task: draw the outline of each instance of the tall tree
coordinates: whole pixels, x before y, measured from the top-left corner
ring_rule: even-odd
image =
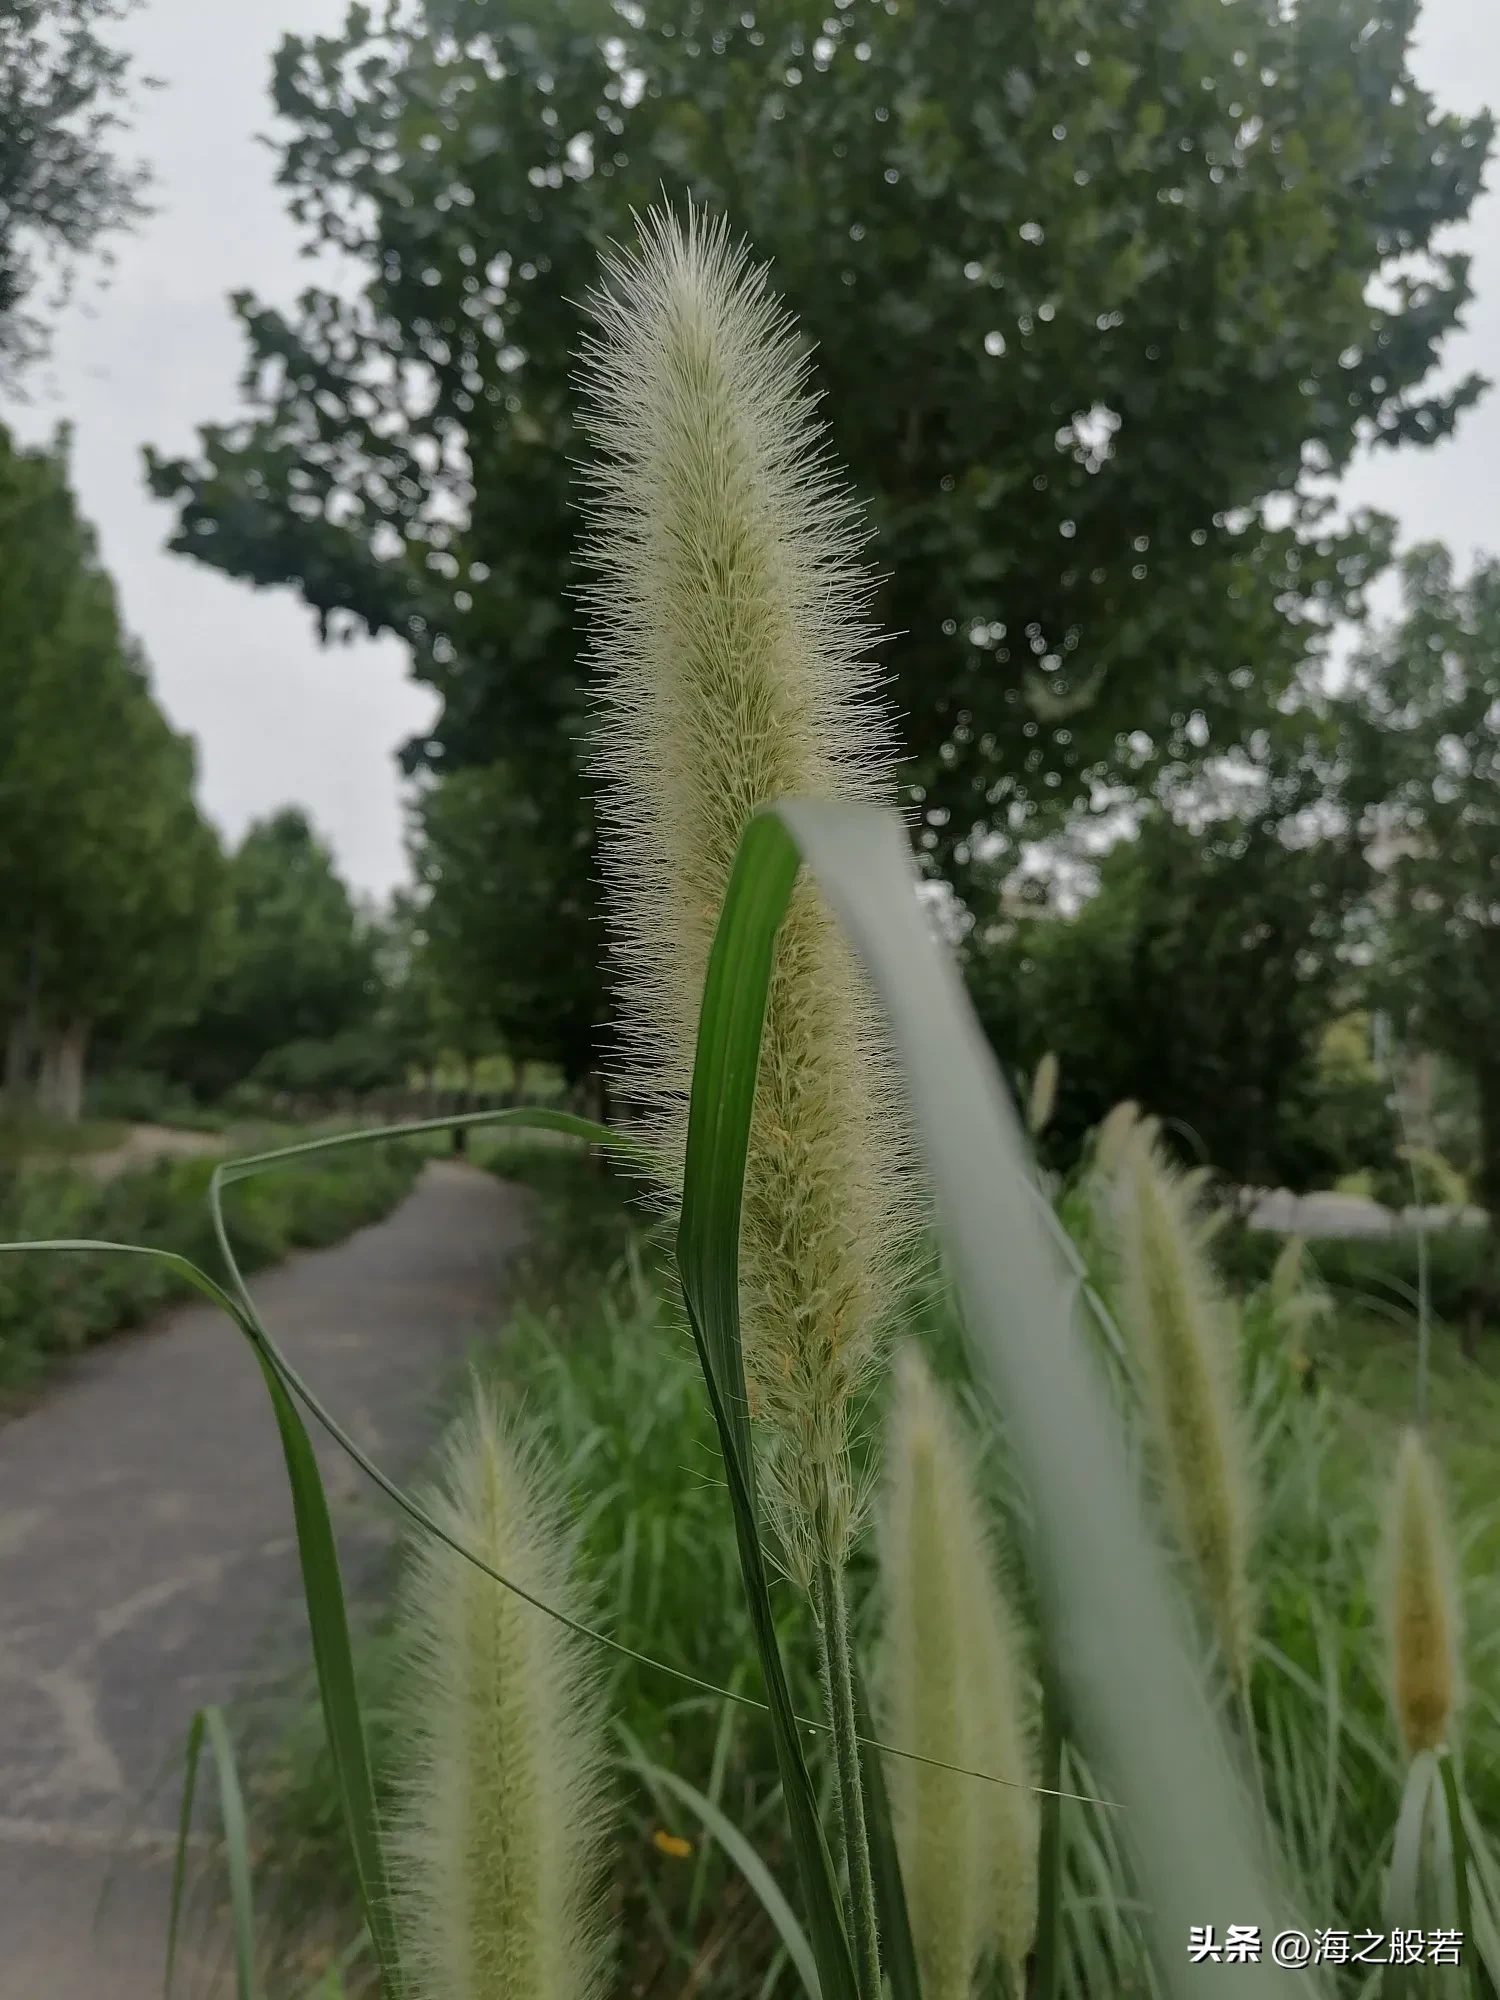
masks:
[[[79,259],[143,216],[147,170],[117,158],[116,141],[127,125],[122,111],[130,86],[130,57],[108,38],[107,29],[133,12],[138,0],[0,0],[0,380],[38,358],[45,346],[44,325],[30,308],[38,286],[49,271],[56,282],[51,307],[65,299]]]
[[[594,1065],[598,1032],[605,1010],[596,896],[578,864],[589,856],[590,828],[575,800],[537,797],[535,772],[520,778],[506,762],[462,768],[428,786],[420,799],[414,856],[428,898],[422,913],[429,972],[440,994],[453,1046],[479,1053],[500,1045],[517,1061],[556,1061],[569,1083],[578,1082]],[[558,839],[559,825],[573,824],[573,846]]]
[[[113,590],[68,487],[65,437],[49,451],[18,451],[0,429],[0,856],[0,1013],[7,1027],[6,1090],[22,1090],[39,1055],[47,1109],[77,1116],[91,1032],[143,1032],[190,1012],[211,946],[220,880],[218,841],[196,811],[194,746],[174,733],[152,698],[144,658],[121,629]]]
[[[1444,435],[1481,385],[1422,386],[1469,289],[1464,258],[1433,249],[1435,231],[1465,215],[1480,183],[1490,124],[1443,115],[1408,71],[1412,0],[1338,0],[1299,9],[1261,0],[1044,0],[998,12],[973,0],[853,0],[830,11],[794,0],[648,0],[621,10],[581,0],[497,16],[482,0],[405,0],[381,19],[357,6],[342,37],[287,41],[276,62],[276,106],[295,125],[280,176],[310,237],[361,259],[369,276],[360,299],[310,292],[291,318],[242,295],[250,417],[205,431],[195,461],[150,461],[154,489],[180,506],[175,547],[253,583],[297,588],[330,630],[396,631],[445,705],[412,762],[507,764],[539,800],[575,797],[580,708],[572,562],[570,358],[600,248],[660,191],[722,207],[750,234],[812,340],[837,452],[871,504],[892,672],[932,859],[971,895],[977,828],[1009,837],[1065,810],[1099,780],[1234,737],[1283,690],[1335,610],[1348,610],[1387,548],[1378,525],[1333,529],[1304,476],[1340,468],[1361,438],[1422,443]],[[584,897],[591,865],[568,819],[556,845]]]
[[[1343,724],[1350,800],[1382,871],[1385,926],[1381,987],[1421,1043],[1447,1057],[1472,1080],[1479,1114],[1477,1197],[1491,1215],[1495,1246],[1491,1285],[1500,1290],[1500,560],[1485,558],[1461,581],[1445,548],[1432,543],[1412,551],[1403,563],[1404,609],[1400,618],[1373,638],[1351,663],[1349,686],[1337,712]]]
[[[300,810],[288,807],[250,828],[228,863],[229,924],[221,966],[195,1019],[163,1042],[161,1056],[168,1071],[204,1094],[215,1095],[245,1078],[272,1051],[295,1043],[325,1041],[368,1022],[374,1010],[376,934],[360,921],[328,850]]]

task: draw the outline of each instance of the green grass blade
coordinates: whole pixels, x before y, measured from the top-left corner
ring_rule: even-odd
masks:
[[[228,1873],[238,2000],[261,2000],[255,1968],[255,1940],[253,1887],[247,1821],[237,1763],[222,1710],[215,1705],[196,1712],[190,1727],[187,1748],[183,1798],[173,1872],[163,1993],[170,2000],[185,1878],[186,1858],[198,1767],[204,1742],[208,1742],[216,1770]]]
[[[810,1935],[824,2000],[860,2000],[836,1877],[805,1757],[778,1644],[760,1533],[739,1317],[739,1243],[741,1200],[759,1053],[776,934],[798,866],[797,852],[786,834],[767,821],[756,867],[733,872],[711,953],[701,1011],[690,1107],[677,1259],[688,1315],[721,1445],[748,1608],[770,1711],[774,1744]]]
[[[793,1911],[763,1860],[738,1828],[701,1791],[672,1772],[648,1762],[631,1760],[630,1766],[652,1787],[664,1790],[686,1805],[739,1869],[769,1917],[800,1979],[809,2000],[821,2000],[821,1989],[811,1946]]]
[[[1038,1864],[1037,1927],[1035,1947],[1035,2000],[1057,2000],[1061,1975],[1062,1937],[1061,1933],[1063,1852],[1060,1791],[1063,1749],[1062,1696],[1055,1673],[1048,1666],[1043,1674],[1040,1781],[1045,1790],[1040,1805]]]
[[[204,1732],[204,1712],[200,1710],[192,1718],[186,1747],[183,1795],[179,1818],[178,1836],[174,1855],[163,1988],[164,2000],[170,2000],[176,1957],[177,1942],[185,1882],[187,1856],[199,1761]]]
[[[355,1675],[338,1554],[323,1484],[307,1431],[273,1361],[257,1341],[256,1354],[274,1407],[292,1494],[299,1556],[324,1722],[366,1922],[376,1955],[387,2000],[403,2000],[405,1989],[392,1914],[388,1872]]]
[[[875,1732],[863,1673],[856,1653],[851,1662],[864,1798],[876,1898],[881,1961],[889,1983],[892,2000],[923,2000],[882,1756],[874,1741]]]
[[[1468,1938],[1472,1933],[1470,1887],[1470,1854],[1459,1778],[1451,1751],[1445,1748],[1438,1753],[1438,1768],[1447,1820],[1447,1843],[1451,1871],[1453,1923]]]
[[[247,1822],[235,1756],[222,1709],[212,1705],[199,1713],[213,1755],[218,1782],[230,1886],[238,2000],[258,2000],[259,1989],[254,1966],[254,1911]]]
[[[711,963],[694,1097],[702,1181],[693,1231],[684,1228],[683,1275],[708,1323],[702,1340],[723,1364],[739,1359],[735,1289],[739,1183],[754,1075],[757,1029],[774,935],[795,873],[791,833],[865,965],[892,1029],[964,1308],[977,1369],[1003,1408],[1034,1509],[1048,1645],[1065,1683],[1069,1713],[1126,1808],[1133,1859],[1147,1898],[1155,1956],[1166,1991],[1189,2000],[1197,1990],[1185,1947],[1192,1924],[1257,1923],[1273,1936],[1291,1916],[1271,1893],[1252,1815],[1193,1659],[1186,1620],[1160,1549],[1151,1535],[1093,1354],[1074,1319],[1071,1276],[1033,1210],[1024,1134],[952,963],[930,934],[899,820],[868,807],[794,800],[756,817],[746,829],[729,886]],[[1264,1997],[1316,1990],[1309,1978],[1264,1963],[1239,1969],[1245,1993]]]

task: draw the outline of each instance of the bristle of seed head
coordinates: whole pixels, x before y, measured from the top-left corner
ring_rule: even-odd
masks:
[[[1139,1357],[1150,1422],[1180,1540],[1197,1571],[1226,1666],[1236,1687],[1245,1685],[1253,1642],[1249,1566],[1252,1514],[1248,1460],[1235,1379],[1229,1310],[1205,1258],[1203,1221],[1193,1202],[1191,1182],[1168,1161],[1149,1119],[1115,1131],[1112,1146],[1111,1204],[1123,1319]]]
[[[1436,1472],[1420,1433],[1409,1429],[1403,1434],[1398,1451],[1388,1510],[1384,1602],[1393,1711],[1408,1755],[1438,1748],[1447,1738],[1461,1699],[1461,1614],[1448,1521]]]
[[[979,1966],[995,1951],[1018,1973],[1030,1948],[1035,1923],[1037,1819],[1020,1650],[978,1496],[967,1437],[914,1346],[898,1355],[886,1449],[880,1549],[885,1619],[879,1686],[885,1739],[897,1748],[1003,1781],[998,1784],[903,1758],[891,1759],[889,1771],[893,1816],[925,2000],[970,2000]]]
[[[581,1639],[428,1535],[413,1545],[401,1599],[399,1629],[405,1657],[394,1851],[399,1863],[396,1911],[413,2000],[587,2000],[603,1991],[601,1844],[609,1825],[604,1732],[599,1691]],[[449,1434],[427,1510],[455,1540],[544,1602],[577,1615],[562,1518],[536,1451],[517,1439],[476,1384],[471,1405]]]
[[[691,211],[685,224],[658,212],[641,222],[639,246],[607,258],[579,375],[594,463],[587,469],[586,607],[597,698],[594,768],[600,783],[601,849],[621,1036],[614,1081],[636,1112],[635,1129],[662,1161],[668,1201],[678,1195],[699,1010],[709,951],[729,873],[746,821],[759,807],[791,795],[889,804],[895,795],[892,726],[868,658],[870,577],[855,559],[862,538],[852,501],[828,468],[795,327],[724,227]],[[807,1579],[817,1549],[839,1561],[857,1508],[847,1469],[850,1405],[891,1315],[913,1221],[908,1128],[893,1064],[871,994],[814,885],[798,883],[778,939],[760,1063],[741,1220],[741,1304],[748,1387],[767,1447],[770,1494],[793,1568]]]

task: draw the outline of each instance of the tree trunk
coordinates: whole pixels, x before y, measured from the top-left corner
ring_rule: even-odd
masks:
[[[82,1115],[86,1057],[90,1029],[87,1022],[75,1022],[48,1032],[44,1038],[38,1096],[43,1114],[65,1122],[77,1122]]]

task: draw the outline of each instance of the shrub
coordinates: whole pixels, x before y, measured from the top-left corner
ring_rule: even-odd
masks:
[[[164,1161],[102,1181],[68,1167],[24,1168],[0,1174],[0,1242],[74,1236],[171,1249],[211,1271],[220,1267],[206,1200],[212,1160]],[[72,1257],[9,1255],[0,1258],[0,1387],[17,1390],[34,1382],[52,1363],[114,1333],[136,1326],[187,1289],[174,1273],[153,1259],[101,1254]],[[387,1212],[410,1187],[424,1155],[400,1142],[316,1158],[226,1189],[224,1204],[230,1236],[245,1269],[261,1268],[295,1248],[327,1244]]]

